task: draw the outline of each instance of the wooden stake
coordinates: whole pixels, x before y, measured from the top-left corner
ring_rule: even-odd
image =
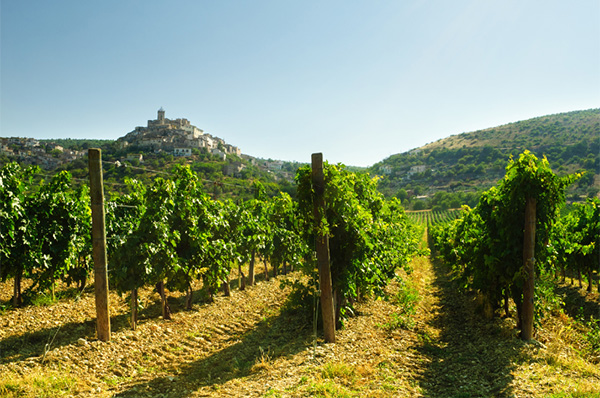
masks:
[[[325,203],[324,194],[325,188],[323,166],[323,157],[321,153],[316,153],[312,155],[312,182],[315,195],[313,205],[313,213],[315,222],[316,236],[316,247],[317,261],[319,273],[319,283],[321,291],[320,295],[325,341],[331,343],[335,343],[335,322],[330,268],[329,245],[328,235],[323,232],[322,218],[325,216]]]
[[[231,296],[231,294],[229,282],[229,278],[228,276],[222,279],[222,287],[224,295],[225,296]]]
[[[131,304],[130,302],[131,310],[131,324],[132,330],[136,330],[137,323],[138,301],[138,292],[137,288],[133,288],[131,292]]]
[[[14,284],[13,307],[15,308],[19,307],[22,303],[21,286],[22,273],[23,273],[22,269],[18,271],[18,272],[15,276],[14,280]]]
[[[242,270],[242,265],[240,264],[238,264],[238,277],[239,283],[238,281],[239,286],[239,290],[245,290],[246,284],[246,279],[245,275]]]
[[[524,233],[523,261],[526,280],[524,284],[522,310],[521,338],[526,341],[531,340],[533,336],[534,308],[535,261],[535,243],[536,221],[536,199],[528,197],[526,203]]]
[[[101,150],[92,148],[88,150],[89,162],[90,188],[92,219],[92,234],[93,254],[95,278],[95,297],[97,321],[97,332],[99,340],[104,341],[110,341],[111,334],[110,325],[108,294],[107,260],[106,249],[105,217],[102,168],[101,163]]]
[[[249,265],[249,270],[248,281],[247,285],[249,286],[253,286],[255,281],[255,275],[254,271],[255,261],[255,250],[252,250],[251,257]]]
[[[267,258],[266,256],[263,258],[264,268],[265,281],[269,281],[269,276],[267,262]]]
[[[163,320],[170,320],[171,318],[171,312],[170,307],[168,303],[167,297],[165,289],[165,285],[164,280],[161,280],[161,281],[157,283],[156,288],[161,298],[162,314]]]

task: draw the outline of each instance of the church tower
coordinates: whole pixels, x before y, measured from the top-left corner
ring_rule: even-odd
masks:
[[[157,119],[159,123],[160,124],[164,124],[165,118],[165,110],[161,107],[158,111],[158,115]]]

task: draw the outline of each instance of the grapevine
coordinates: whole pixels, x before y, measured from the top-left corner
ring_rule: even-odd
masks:
[[[546,248],[553,225],[558,218],[558,210],[564,202],[564,191],[569,184],[576,180],[577,176],[558,177],[552,172],[546,159],[539,160],[526,150],[517,160],[510,160],[507,169],[506,176],[494,187],[483,194],[477,206],[473,209],[466,208],[461,218],[444,227],[432,228],[431,232],[437,249],[444,260],[453,266],[456,276],[463,288],[481,292],[484,297],[488,315],[493,314],[504,297],[506,310],[508,297],[512,297],[517,307],[519,326],[522,316],[523,288],[526,276],[523,270],[523,228],[526,198],[531,197],[537,201],[537,239],[535,245],[535,266],[539,269],[547,264],[548,256]]]

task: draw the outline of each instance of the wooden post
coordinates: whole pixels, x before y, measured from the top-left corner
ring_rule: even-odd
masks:
[[[97,321],[97,330],[98,338],[102,341],[110,341],[110,323],[108,293],[107,261],[106,248],[105,217],[104,202],[102,169],[101,162],[101,149],[88,149],[90,180],[90,188],[92,219],[92,237],[95,283],[95,297]]]
[[[322,313],[325,341],[331,343],[335,343],[335,322],[330,268],[329,245],[328,235],[323,232],[322,218],[325,216],[325,205],[324,192],[325,188],[323,166],[323,157],[321,153],[312,154],[312,183],[315,194],[313,205],[313,213],[315,222],[317,263],[319,272],[320,298]]]
[[[533,337],[534,308],[535,261],[535,243],[536,221],[536,199],[528,197],[526,202],[525,215],[524,235],[523,256],[523,263],[526,279],[524,284],[522,310],[521,338],[526,341],[531,340]]]
[[[138,292],[137,288],[135,288],[131,290],[131,304],[130,302],[131,310],[131,324],[132,330],[136,331],[137,323],[138,301]]]
[[[264,269],[265,281],[269,281],[269,276],[267,262],[267,256],[265,255],[264,259],[263,257]]]
[[[168,302],[165,289],[165,285],[164,280],[162,280],[156,284],[156,289],[159,294],[161,298],[162,316],[164,321],[165,320],[170,320],[171,318],[171,311]]]
[[[249,265],[248,285],[253,286],[255,282],[255,274],[254,270],[255,262],[255,251],[253,248]]]
[[[22,269],[17,272],[17,273],[14,278],[13,289],[14,293],[13,298],[13,307],[15,308],[19,307],[22,303],[21,284],[21,282],[23,271]]]
[[[238,278],[239,290],[245,290],[246,284],[246,278],[242,270],[242,266],[241,263],[238,263]]]

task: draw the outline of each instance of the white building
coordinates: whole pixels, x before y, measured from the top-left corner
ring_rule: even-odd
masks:
[[[143,162],[143,155],[141,154],[137,154],[129,153],[131,154],[127,154],[126,159],[129,161],[133,161],[135,160],[141,163]]]
[[[190,148],[174,148],[173,154],[174,156],[183,157],[188,157],[192,155],[192,149]]]
[[[222,160],[225,160],[226,158],[226,154],[217,148],[215,148],[211,150],[211,154],[219,156]]]
[[[427,167],[426,165],[415,165],[417,166],[412,166],[407,174],[409,177],[413,175],[418,173],[422,173],[426,171]]]

